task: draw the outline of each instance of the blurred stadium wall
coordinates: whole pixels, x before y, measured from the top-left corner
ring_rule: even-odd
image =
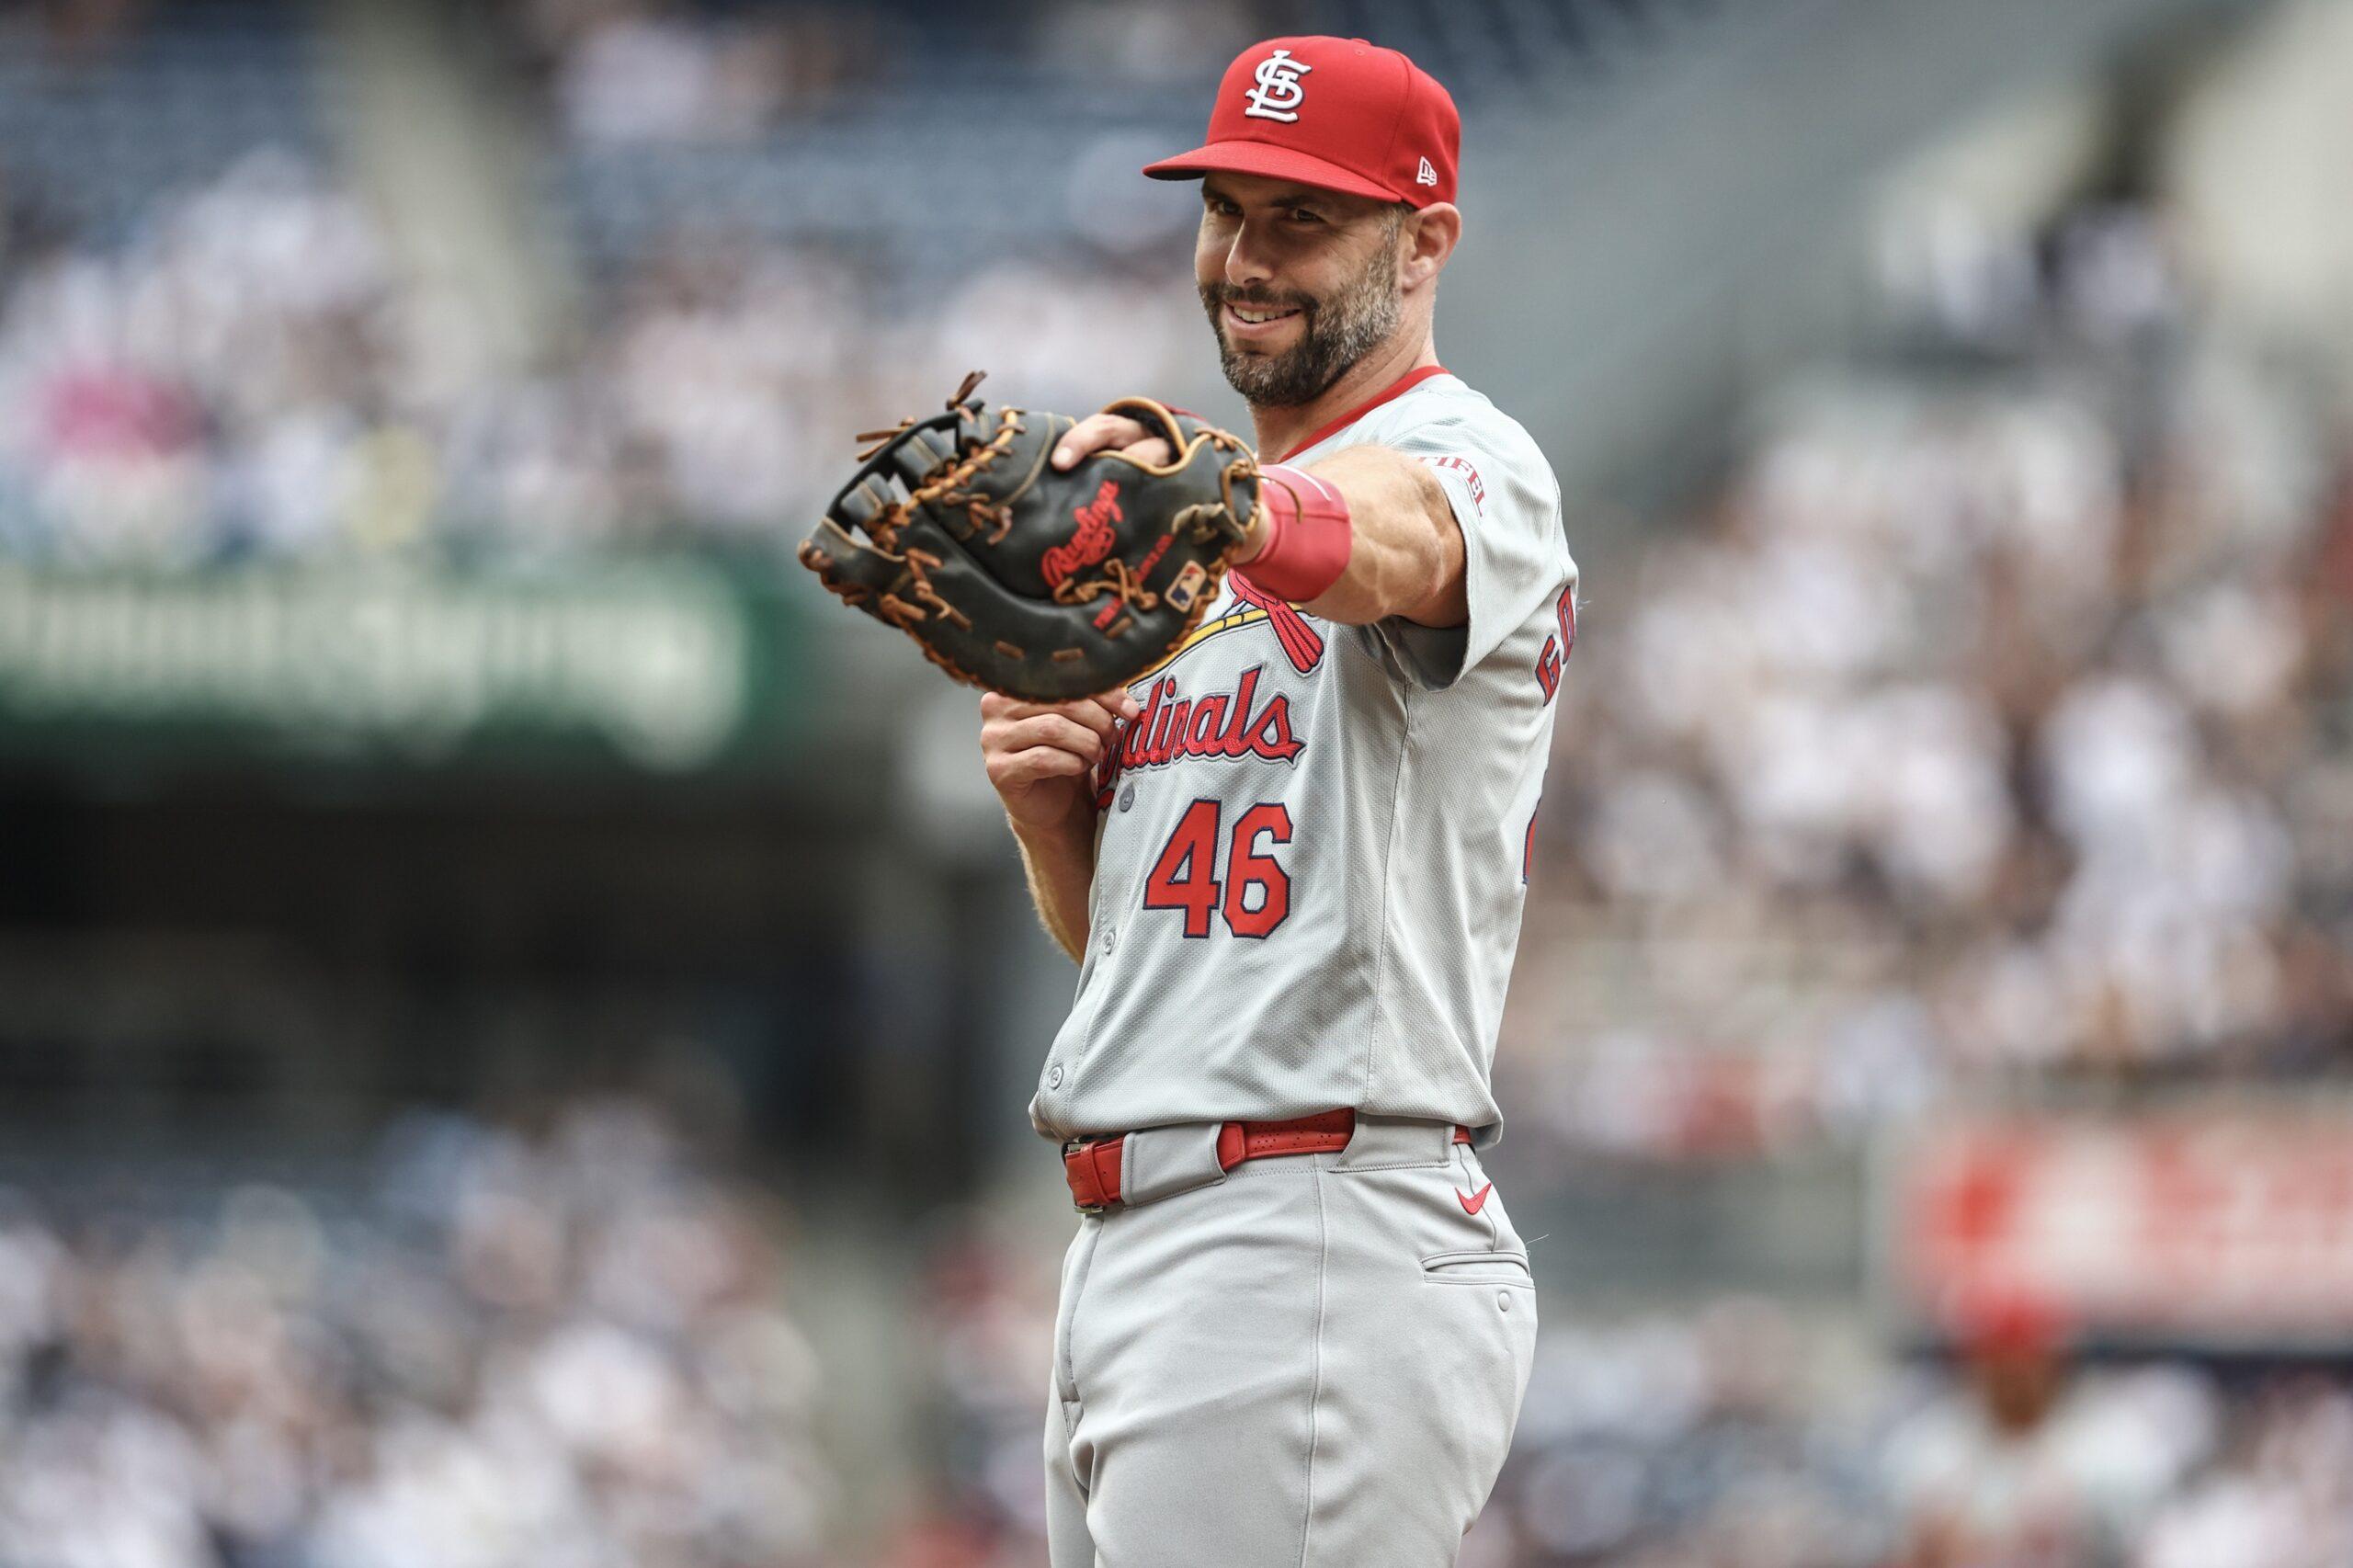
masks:
[[[2150,1568],[2336,1568],[2353,1560],[2353,524],[2345,397],[2353,352],[2353,7],[2340,0],[1213,0],[1020,4],[75,0],[0,11],[0,1564],[299,1568],[1015,1564],[1040,1561],[1035,1396],[1067,1210],[1021,1108],[1071,976],[1035,928],[974,755],[972,707],[887,633],[833,609],[789,559],[860,431],[931,403],[977,366],[1002,397],[1072,408],[1145,389],[1234,419],[1186,280],[1191,197],[1133,171],[1196,131],[1216,71],[1253,36],[1341,30],[1409,50],[1463,103],[1468,240],[1447,285],[1446,358],[1531,427],[1562,473],[1590,604],[1569,675],[1499,1075],[1511,1128],[1494,1163],[1536,1245],[1547,1329],[1513,1462],[1462,1560],[1472,1568],[1927,1568],[1993,1562]]]

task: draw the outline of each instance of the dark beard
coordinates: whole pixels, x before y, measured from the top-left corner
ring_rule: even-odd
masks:
[[[1229,284],[1203,284],[1199,290],[1218,340],[1222,369],[1232,388],[1254,407],[1290,407],[1311,403],[1397,329],[1402,309],[1393,251],[1385,245],[1376,250],[1363,271],[1331,300],[1320,301],[1304,294],[1244,290]],[[1227,341],[1221,312],[1227,303],[1248,309],[1298,309],[1303,313],[1301,341],[1279,354],[1243,352]]]

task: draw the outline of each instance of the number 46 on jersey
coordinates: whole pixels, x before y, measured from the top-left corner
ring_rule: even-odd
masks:
[[[1223,819],[1225,801],[1199,798],[1188,806],[1148,873],[1142,903],[1145,908],[1180,911],[1186,938],[1205,938],[1211,935],[1213,918],[1222,918],[1234,937],[1263,938],[1282,923],[1290,909],[1290,880],[1270,850],[1290,841],[1293,824],[1285,804],[1263,801],[1238,811],[1228,833]]]

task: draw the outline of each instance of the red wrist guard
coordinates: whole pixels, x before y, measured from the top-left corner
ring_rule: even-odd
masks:
[[[1260,468],[1258,499],[1266,523],[1262,549],[1245,567],[1251,581],[1265,591],[1296,604],[1312,600],[1328,589],[1341,575],[1351,554],[1352,532],[1347,503],[1336,487],[1301,469],[1279,464]]]

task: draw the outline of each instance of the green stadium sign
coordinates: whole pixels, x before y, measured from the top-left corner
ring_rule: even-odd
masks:
[[[538,574],[473,574],[401,568],[241,569],[167,574],[59,571],[0,562],[0,743],[19,753],[162,740],[327,756],[371,756],[428,763],[487,750],[608,757],[650,770],[687,770],[777,749],[790,726],[781,681],[790,618],[770,582],[696,560],[677,559]]]

